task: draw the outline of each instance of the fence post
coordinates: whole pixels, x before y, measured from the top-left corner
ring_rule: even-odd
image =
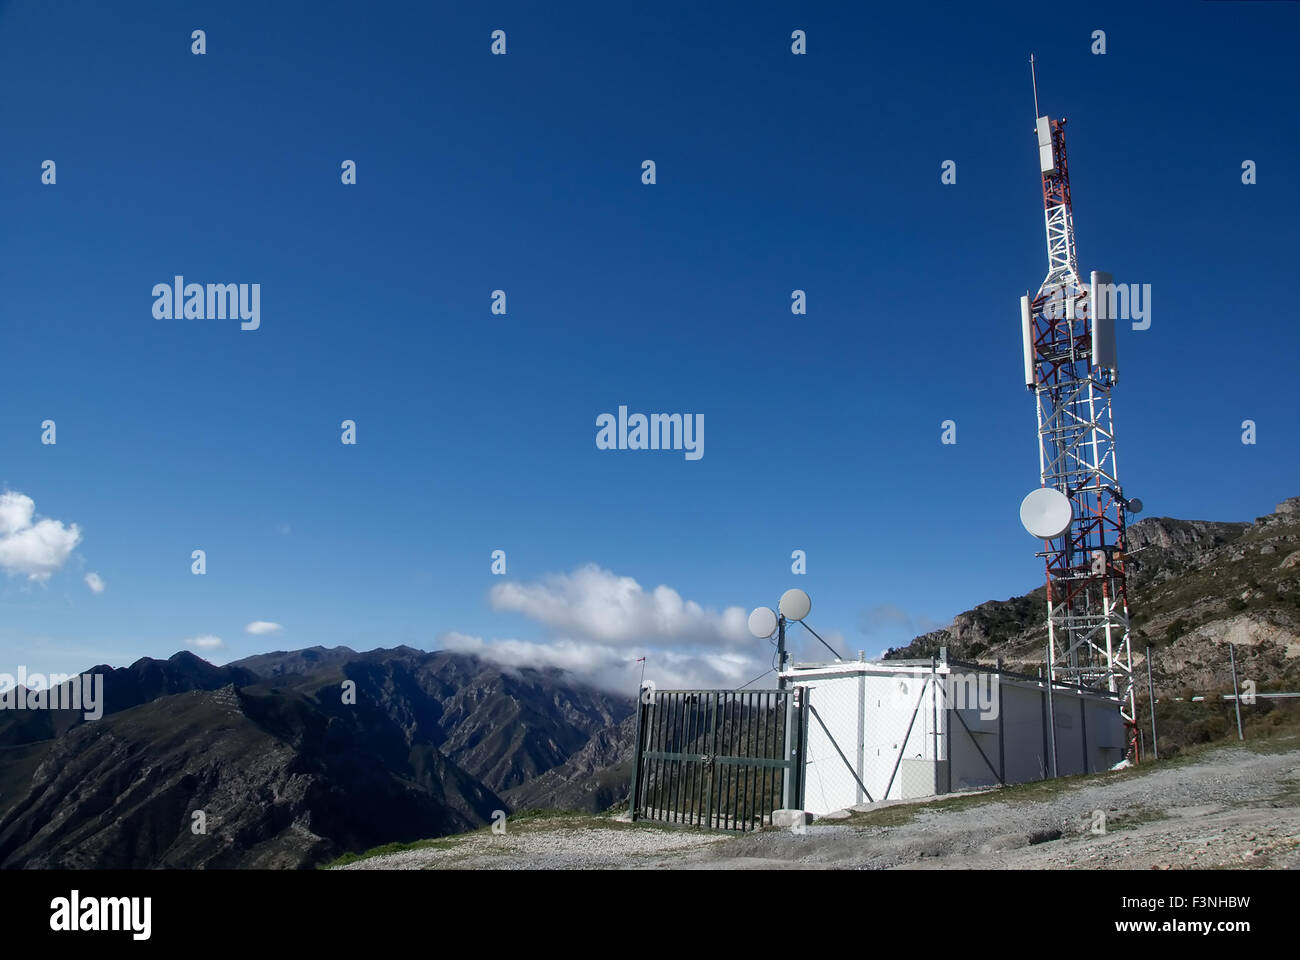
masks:
[[[1046,688],[1047,720],[1050,746],[1051,774],[1053,778],[1059,776],[1058,756],[1053,694],[1054,682],[1054,652],[1052,648],[1053,644],[1049,637],[1049,656],[1046,674]]]
[[[635,728],[633,778],[629,810],[629,816],[632,821],[638,820],[638,804],[642,783],[642,722],[645,705],[642,701],[642,695],[639,689],[636,705],[637,717]]]
[[[932,703],[932,723],[935,781],[934,787],[937,795],[939,786],[938,779],[938,769],[940,746],[940,737],[938,723],[938,706],[936,657],[931,655],[931,675],[930,692]]]
[[[1086,698],[1081,690],[1079,694],[1081,736],[1083,756],[1083,773],[1086,774],[1093,772],[1089,769],[1089,764],[1086,728]]]
[[[1230,660],[1232,673],[1234,700],[1236,715],[1236,719],[1239,736],[1239,740],[1244,740],[1244,735],[1242,727],[1240,704],[1240,700],[1235,663],[1235,652],[1234,645],[1229,642]]]
[[[1003,658],[997,657],[997,668],[996,681],[998,685],[998,731],[999,753],[999,778],[1005,786],[1006,779],[1005,762],[1005,750],[1004,717],[1002,695],[1000,688],[1003,668]]]
[[[794,804],[797,791],[796,767],[794,763],[797,721],[796,706],[801,699],[799,695],[800,687],[794,687],[784,692],[784,700],[786,717],[783,735],[784,745],[783,758],[785,762],[782,796],[783,809],[795,809]]]
[[[722,692],[714,693],[714,701],[711,720],[711,741],[710,752],[715,759],[713,770],[709,771],[708,782],[708,792],[706,808],[706,828],[714,829],[715,793],[721,798],[721,786],[724,775],[723,767],[716,759],[719,754],[719,735],[724,713],[723,701],[727,694]]]
[[[808,732],[808,720],[810,704],[810,687],[806,686],[795,687],[800,707],[799,712],[797,756],[796,801],[795,809],[804,810],[805,802],[805,787],[807,742]]]
[[[1148,677],[1149,701],[1149,707],[1151,714],[1152,735],[1153,735],[1152,747],[1153,759],[1158,760],[1158,740],[1154,693],[1151,664],[1151,649],[1149,644],[1146,648],[1146,661]]]
[[[865,774],[865,730],[866,714],[865,693],[866,687],[865,680],[866,676],[864,671],[858,673],[858,707],[856,727],[856,749],[854,759],[856,766],[855,776],[859,784],[857,802],[862,803],[862,789],[860,785]],[[863,657],[860,653],[860,662]]]

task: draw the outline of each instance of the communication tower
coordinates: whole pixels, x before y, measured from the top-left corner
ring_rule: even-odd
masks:
[[[1036,397],[1041,487],[1026,497],[1020,513],[1028,531],[1044,540],[1047,601],[1046,669],[1053,680],[1107,689],[1120,699],[1130,754],[1136,760],[1136,718],[1124,556],[1127,514],[1141,509],[1140,501],[1126,499],[1118,479],[1111,392],[1117,381],[1115,291],[1110,274],[1093,271],[1086,285],[1078,270],[1064,120],[1040,114],[1036,126],[1049,269],[1035,296],[1020,298],[1025,384]]]

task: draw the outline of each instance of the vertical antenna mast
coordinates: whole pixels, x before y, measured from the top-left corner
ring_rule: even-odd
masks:
[[[1030,56],[1031,74],[1031,78],[1033,85],[1034,105],[1036,119],[1039,115],[1036,82],[1035,59],[1032,52]]]
[[[1026,387],[1036,394],[1041,486],[1054,488],[1070,500],[1073,519],[1061,536],[1043,540],[1047,585],[1047,672],[1052,679],[1108,690],[1119,697],[1131,750],[1136,746],[1136,712],[1131,660],[1124,552],[1129,505],[1118,482],[1110,392],[1117,379],[1110,276],[1095,272],[1086,286],[1079,275],[1063,119],[1040,115],[1036,119],[1049,269],[1034,299],[1022,297],[1021,309]],[[1037,113],[1036,66],[1031,53],[1031,72]]]

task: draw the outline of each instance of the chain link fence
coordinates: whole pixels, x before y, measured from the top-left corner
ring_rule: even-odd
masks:
[[[1146,647],[1144,667],[1138,679],[1141,693],[1138,699],[1140,755],[1145,759],[1168,758],[1189,747],[1225,740],[1261,740],[1284,734],[1300,734],[1300,667],[1282,661],[1253,645],[1221,644],[1221,663],[1182,665],[1185,670],[1192,666],[1213,678],[1196,685],[1172,680],[1161,671],[1159,677],[1152,669],[1153,649]]]

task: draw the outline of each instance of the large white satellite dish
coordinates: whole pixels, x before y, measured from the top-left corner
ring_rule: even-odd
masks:
[[[776,613],[766,606],[760,606],[752,611],[749,617],[748,626],[751,633],[755,638],[762,639],[770,638],[778,626]]]
[[[1042,539],[1053,539],[1060,536],[1068,530],[1074,517],[1071,499],[1054,488],[1044,487],[1032,491],[1023,499],[1020,509],[1021,523],[1032,536]]]
[[[794,588],[785,592],[781,597],[779,607],[781,613],[788,620],[801,621],[810,613],[811,603],[809,596],[802,590]]]

